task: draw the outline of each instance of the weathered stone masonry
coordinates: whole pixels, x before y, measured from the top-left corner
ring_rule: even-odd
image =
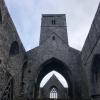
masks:
[[[25,100],[25,99],[29,100],[34,99],[32,100],[37,100],[39,96],[39,89],[40,83],[44,76],[50,72],[50,71],[54,70],[62,74],[68,83],[69,88],[68,89],[68,94],[69,100],[99,100],[100,98],[100,46],[100,6],[99,6],[93,22],[88,36],[83,47],[82,51],[79,51],[69,46],[68,41],[67,31],[66,18],[65,14],[43,14],[42,17],[40,38],[40,42],[39,46],[33,49],[26,52],[20,39],[17,32],[6,6],[4,2],[4,0],[0,0],[0,99],[3,100]]]

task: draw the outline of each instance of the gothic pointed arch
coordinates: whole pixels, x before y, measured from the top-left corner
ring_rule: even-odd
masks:
[[[55,58],[52,58],[46,61],[41,65],[38,74],[37,72],[37,76],[35,86],[35,91],[34,98],[37,99],[38,97],[38,95],[40,83],[44,76],[51,71],[54,70],[58,72],[63,75],[66,80],[67,80],[69,88],[69,94],[68,94],[70,98],[73,98],[74,94],[73,96],[73,86],[72,82],[73,84],[72,80],[73,82],[72,74],[67,65],[61,61]]]

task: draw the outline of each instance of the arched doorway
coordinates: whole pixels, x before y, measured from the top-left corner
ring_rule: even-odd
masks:
[[[45,62],[41,65],[38,73],[37,74],[36,82],[35,83],[34,98],[35,100],[38,99],[39,91],[39,89],[40,83],[44,76],[50,72],[54,70],[58,72],[64,76],[68,83],[69,88],[68,89],[69,92],[68,93],[69,99],[72,99],[74,97],[73,92],[73,81],[72,74],[68,67],[61,61],[55,58],[53,58]]]

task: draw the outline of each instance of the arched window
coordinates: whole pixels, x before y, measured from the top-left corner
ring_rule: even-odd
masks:
[[[57,99],[58,98],[57,95],[58,97],[57,90],[55,87],[53,87],[50,92],[50,99]]]
[[[19,46],[17,42],[18,41],[14,41],[11,45],[10,51],[9,54],[11,56],[15,55],[19,53]]]

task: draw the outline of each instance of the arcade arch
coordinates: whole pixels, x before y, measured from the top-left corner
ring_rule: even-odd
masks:
[[[37,99],[39,94],[39,90],[40,84],[44,76],[48,74],[50,72],[54,70],[56,71],[65,77],[65,78],[68,83],[69,88],[68,89],[69,92],[68,93],[69,98],[73,98],[74,97],[73,92],[73,81],[72,74],[67,65],[61,61],[55,58],[52,58],[48,60],[41,65],[38,73],[37,74],[36,82],[35,83],[34,98],[35,99]]]

